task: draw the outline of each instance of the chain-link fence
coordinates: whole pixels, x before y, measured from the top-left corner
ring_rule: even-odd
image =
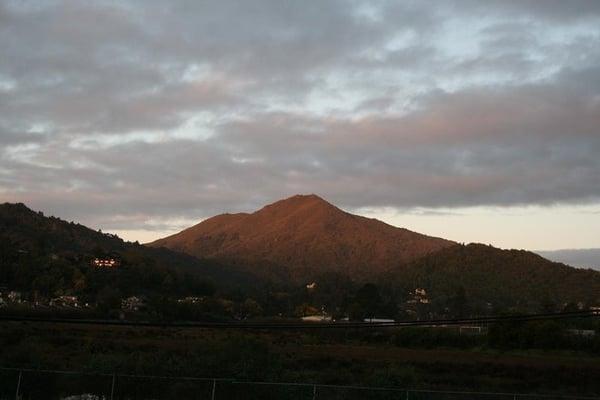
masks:
[[[600,400],[600,397],[588,397],[564,395],[541,395],[516,393],[466,392],[354,386],[329,385],[302,383],[250,382],[231,379],[129,375],[121,374],[106,374],[69,371],[0,368],[0,400],[119,400],[158,400],[166,399],[215,400],[236,399],[234,400],[275,399],[308,400],[326,399],[331,400],[388,400],[471,400],[475,399],[492,400],[524,400],[593,399]]]

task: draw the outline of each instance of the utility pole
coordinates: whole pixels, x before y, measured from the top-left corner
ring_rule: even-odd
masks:
[[[19,400],[20,385],[21,383],[22,375],[22,371],[19,371],[18,380],[16,389],[15,400]]]
[[[116,373],[113,373],[112,380],[111,391],[110,400],[113,400],[114,398],[114,391],[115,387]]]
[[[213,379],[212,390],[211,400],[215,400],[216,390],[216,379]]]

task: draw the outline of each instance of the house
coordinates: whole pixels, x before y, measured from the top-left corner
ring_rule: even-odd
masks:
[[[91,266],[98,268],[108,268],[106,269],[116,268],[120,266],[121,265],[120,260],[119,260],[115,258],[94,258],[91,262]]]
[[[410,293],[411,298],[405,303],[410,304],[428,304],[431,302],[429,301],[426,289],[422,288],[417,288],[414,290],[415,291]]]
[[[203,297],[187,296],[189,297],[181,298],[183,299],[178,299],[177,302],[181,304],[195,304],[204,302],[205,298]]]
[[[302,311],[302,315],[301,319],[305,322],[332,322],[333,319],[331,315],[328,314],[324,306],[321,307],[320,314],[318,313],[318,309],[305,303],[305,306],[301,306],[301,310],[296,311]]]
[[[7,296],[8,301],[14,303],[21,303],[21,293],[17,291],[10,291]]]
[[[366,318],[362,321],[364,322],[373,323],[393,323],[396,321],[393,319],[375,318]]]
[[[567,328],[566,333],[572,336],[587,337],[593,337],[597,334],[595,330],[585,329],[568,329]]]
[[[51,299],[49,305],[52,307],[67,307],[78,308],[79,306],[78,298],[75,296],[68,296],[64,295],[53,299]]]
[[[332,318],[330,315],[324,314],[316,314],[314,315],[309,315],[302,317],[302,321],[305,322],[332,322]]]
[[[146,304],[145,300],[139,297],[135,296],[132,296],[121,300],[121,306],[122,310],[127,311],[138,311],[144,308],[145,308]]]

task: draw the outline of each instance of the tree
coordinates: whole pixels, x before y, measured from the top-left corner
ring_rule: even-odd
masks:
[[[362,314],[362,318],[373,318],[380,310],[382,302],[378,287],[374,284],[368,282],[359,289],[355,297],[352,308],[356,314]]]
[[[255,300],[251,298],[247,298],[241,305],[241,310],[240,310],[243,317],[254,317],[262,315],[263,311],[262,307]]]
[[[459,286],[456,291],[450,302],[452,312],[453,312],[454,316],[459,317],[465,317],[468,313],[468,304],[465,287]]]
[[[113,310],[120,309],[121,305],[121,294],[119,290],[111,286],[107,286],[101,290],[98,294],[97,299],[97,303],[98,309],[102,312],[107,312]]]

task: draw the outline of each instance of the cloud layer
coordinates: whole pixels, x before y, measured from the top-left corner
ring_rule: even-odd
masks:
[[[181,217],[198,218],[220,212],[252,209],[265,202],[296,193],[316,192],[347,208],[390,207],[396,208],[576,204],[598,203],[600,192],[600,1],[491,1],[449,0],[432,6],[425,2],[200,1],[154,2],[0,1],[0,201],[23,201],[56,214],[113,229],[164,229]]]

